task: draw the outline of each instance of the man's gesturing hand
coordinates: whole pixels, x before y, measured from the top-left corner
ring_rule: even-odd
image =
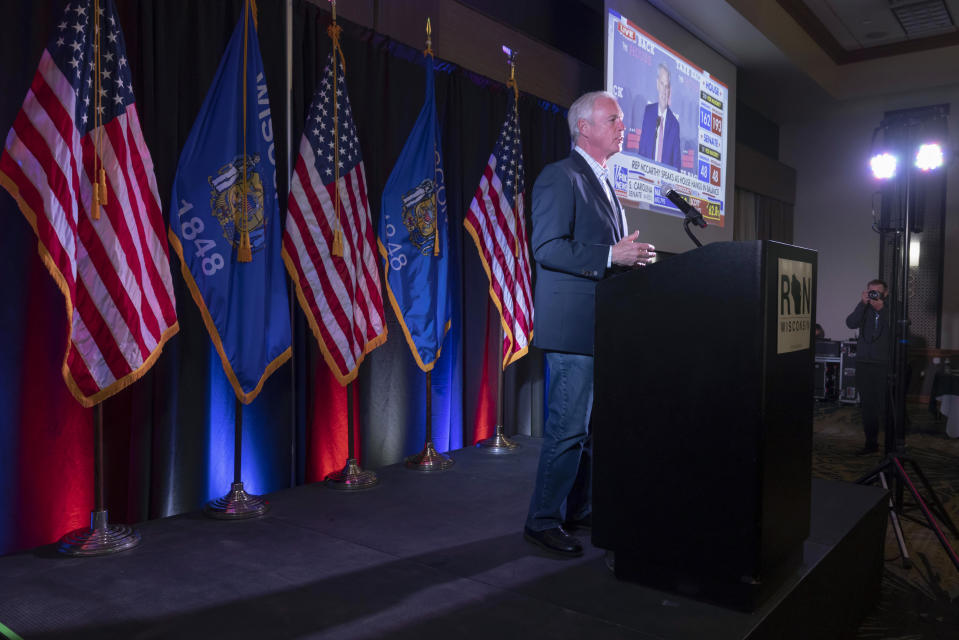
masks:
[[[637,242],[639,231],[637,230],[622,239],[613,246],[611,260],[612,264],[629,267],[633,267],[644,266],[656,257],[655,248],[652,244]]]

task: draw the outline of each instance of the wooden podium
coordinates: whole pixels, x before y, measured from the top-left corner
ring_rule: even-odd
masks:
[[[714,243],[598,283],[596,297],[595,380],[593,416],[594,475],[592,544],[614,551],[617,577],[746,610],[754,609],[801,563],[803,542],[809,533],[812,437],[816,251],[769,241]]]

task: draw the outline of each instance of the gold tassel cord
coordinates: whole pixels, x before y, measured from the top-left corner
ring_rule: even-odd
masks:
[[[514,188],[517,188],[514,192],[514,257],[518,258],[520,254],[519,246],[521,226],[520,225],[520,217],[521,213],[516,206],[522,195],[518,190],[519,183],[518,178],[517,159],[514,154],[510,154],[513,155],[511,167]],[[511,121],[518,124],[518,104],[519,94],[518,85],[515,78],[515,53],[511,53],[509,58],[510,66],[510,77],[507,83],[507,87],[512,89],[514,98],[513,105],[513,111]],[[516,144],[520,144],[517,139]]]
[[[439,213],[439,203],[437,197],[436,218],[434,221],[434,242],[433,253],[434,257],[440,256],[440,236]],[[426,26],[426,48],[423,53],[432,57],[434,54],[431,45],[431,22],[428,16]],[[435,136],[434,139],[434,163],[439,156],[435,146]]]
[[[99,192],[101,203],[105,207],[108,203],[108,195],[106,181],[106,176],[105,169],[103,168],[101,162],[101,167],[99,171]]]
[[[333,76],[333,85],[331,89],[333,96],[334,173],[334,204],[333,239],[331,252],[333,256],[342,258],[344,254],[343,243],[343,235],[340,221],[342,205],[339,187],[340,167],[338,104],[337,94],[339,66],[342,63],[345,74],[345,59],[340,45],[339,38],[342,30],[340,26],[336,24],[335,9],[335,0],[332,4],[333,10],[333,19],[327,30],[333,44],[333,55],[331,59]]]
[[[102,160],[103,154],[103,118],[102,113],[99,116],[97,143],[97,157],[100,165],[99,174],[99,199],[101,206],[105,207],[108,203],[108,194],[106,180],[106,175]],[[98,62],[101,56],[101,47],[100,47],[102,32],[100,25],[100,0],[95,0],[96,26],[96,54]],[[98,91],[98,95],[102,105],[102,99],[101,92]],[[101,77],[98,72],[98,85]]]
[[[252,0],[247,0],[244,9],[244,40],[242,90],[242,131],[243,143],[241,163],[243,168],[241,185],[240,214],[234,218],[239,223],[241,236],[237,254],[238,262],[247,263],[252,262],[252,252],[249,234],[248,204],[249,198],[248,190],[249,188],[247,172],[247,87],[248,43],[248,31],[250,15],[250,4]]]
[[[440,256],[440,209],[441,205],[439,201],[438,184],[437,185],[437,191],[432,195],[436,204],[434,211],[434,231],[433,254],[434,258]],[[438,152],[435,147],[435,137],[434,139],[434,177],[435,179],[436,171],[435,167],[438,162],[440,157]]]
[[[100,60],[100,13],[99,0],[95,0],[92,18],[94,22],[94,45],[93,49],[94,63],[94,80],[91,86],[95,93],[94,106],[94,127],[96,135],[93,172],[91,182],[91,213],[94,221],[98,221],[100,217],[100,208],[101,200],[105,206],[106,187],[101,164],[102,142],[102,110]]]
[[[97,150],[96,156],[100,166],[99,173],[99,186],[98,195],[101,206],[105,207],[108,203],[108,194],[106,180],[106,175],[102,160],[103,154],[103,119],[102,112],[98,109]],[[94,7],[96,31],[95,40],[95,54],[97,61],[97,78],[98,90],[101,83],[101,75],[99,72],[99,62],[101,55],[101,41],[102,31],[100,19],[100,0],[95,0],[95,7]],[[99,89],[97,93],[101,108],[102,108],[102,94]]]

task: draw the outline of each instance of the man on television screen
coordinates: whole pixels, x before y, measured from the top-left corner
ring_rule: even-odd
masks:
[[[670,91],[670,73],[665,64],[660,63],[657,72],[657,87],[658,101],[647,105],[644,114],[638,150],[638,154],[679,171],[681,162],[679,121],[669,107]]]

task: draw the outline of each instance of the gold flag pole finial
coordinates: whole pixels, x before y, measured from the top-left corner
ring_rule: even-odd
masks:
[[[509,78],[506,84],[507,88],[512,88],[514,93],[514,98],[518,101],[518,86],[515,77],[516,58],[519,52],[504,45],[503,44],[502,50],[507,56],[507,62],[509,66]]]
[[[332,16],[331,23],[327,28],[327,32],[333,41],[333,50],[338,53],[342,63],[343,55],[339,43],[339,37],[343,29],[337,24],[336,5],[336,0],[331,0],[331,4]]]
[[[431,39],[431,24],[430,19],[428,16],[426,26],[426,48],[424,51],[424,55],[433,55],[433,51],[431,47],[432,42]]]

